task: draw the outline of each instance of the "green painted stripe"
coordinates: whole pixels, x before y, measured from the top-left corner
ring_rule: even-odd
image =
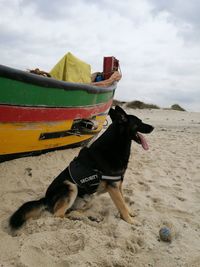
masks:
[[[101,93],[94,94],[96,93],[91,93],[85,90],[76,90],[72,89],[70,90],[66,90],[59,88],[48,88],[18,81],[0,77],[0,103],[3,104],[19,105],[32,106],[38,106],[61,107],[65,107],[69,106],[73,107],[78,106],[92,105],[106,102],[113,98],[114,91],[115,90]]]

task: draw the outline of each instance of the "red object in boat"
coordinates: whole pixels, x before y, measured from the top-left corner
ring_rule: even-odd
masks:
[[[118,71],[119,65],[119,59],[118,61],[115,57],[111,56],[109,57],[104,57],[103,68],[103,70],[104,80],[108,79],[114,72],[114,71]]]

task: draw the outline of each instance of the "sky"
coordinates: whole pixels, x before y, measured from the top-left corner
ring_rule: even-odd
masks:
[[[122,73],[122,79],[119,83],[114,97],[119,100],[128,101],[138,100],[158,105],[162,107],[169,107],[176,102],[188,111],[200,111],[200,0],[125,0],[72,0],[0,0],[0,64],[24,70],[38,68],[49,72],[63,55],[70,52],[80,59],[90,64],[93,72],[103,71],[103,56],[114,56],[119,60]]]

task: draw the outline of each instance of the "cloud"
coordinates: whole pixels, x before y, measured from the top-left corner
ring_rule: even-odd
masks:
[[[31,1],[33,0],[23,0],[19,2],[19,7],[23,9],[25,8],[29,8],[35,11],[33,12],[45,20],[61,20],[65,18],[67,16],[71,16],[71,8],[72,6],[69,0],[63,0],[51,1],[51,3],[50,4],[49,0],[42,0],[44,1],[37,0]],[[72,3],[74,7],[76,2],[80,3],[80,1],[76,1],[76,0]]]
[[[154,5],[154,12],[159,12],[166,11],[173,15],[175,20],[180,20],[193,25],[200,25],[199,11],[200,9],[200,2],[197,0],[183,1],[185,0],[170,0],[166,1],[162,0],[150,0]]]
[[[173,1],[149,0],[129,0],[125,2],[118,0],[114,2],[110,0],[76,0],[72,1],[66,0],[46,0],[42,1],[36,0],[0,0],[1,13],[0,22],[0,52],[1,64],[23,69],[28,69],[37,67],[49,71],[66,52],[70,51],[83,60],[91,64],[93,71],[102,71],[103,57],[111,55],[116,56],[120,61],[123,77],[116,92],[116,97],[125,100],[141,99],[149,102],[166,106],[173,104],[176,100],[189,106],[191,110],[197,108],[197,91],[199,84],[199,75],[200,49],[198,37],[199,31],[198,25],[199,19],[197,18],[193,0],[186,2]],[[190,41],[186,43],[186,34]]]
[[[199,14],[200,6],[200,1],[198,0],[192,0],[188,1],[184,0],[170,0],[166,1],[162,0],[150,0],[150,1],[153,5],[152,12],[155,16],[163,12],[167,12],[169,16],[168,18],[170,22],[175,24],[179,29],[179,31],[180,35],[184,37],[185,41],[200,41],[200,18]]]

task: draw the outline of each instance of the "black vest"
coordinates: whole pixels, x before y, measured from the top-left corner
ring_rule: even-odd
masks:
[[[96,192],[99,185],[102,180],[110,181],[114,182],[118,181],[123,180],[123,175],[113,176],[105,175],[99,171],[83,164],[78,158],[75,158],[70,164],[68,168],[71,180],[73,183],[77,184],[79,191],[79,195],[90,194],[92,194]]]

